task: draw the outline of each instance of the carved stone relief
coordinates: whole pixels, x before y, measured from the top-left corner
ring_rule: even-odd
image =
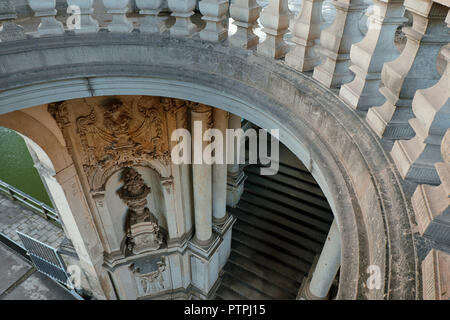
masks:
[[[130,265],[130,270],[133,274],[136,280],[138,286],[138,290],[140,291],[142,296],[155,294],[166,289],[164,283],[165,279],[163,274],[166,269],[166,263],[165,258],[163,255],[160,259],[160,261],[157,257],[136,262]]]
[[[73,132],[69,133],[75,139],[74,148],[79,146],[82,150],[71,150],[80,153],[82,165],[89,182],[92,191],[99,191],[108,177],[122,168],[136,165],[147,166],[156,161],[166,168],[170,167],[169,139],[167,129],[166,110],[171,101],[164,98],[143,96],[124,99],[124,98],[82,99],[50,104],[48,110],[56,120],[63,131],[65,127],[73,127]],[[81,114],[79,110],[88,110]]]
[[[143,252],[157,250],[162,243],[162,236],[159,229],[158,222],[154,215],[147,206],[147,195],[152,191],[144,182],[140,174],[134,168],[125,168],[122,173],[122,179],[125,183],[117,192],[120,198],[127,204],[128,208],[126,223],[126,243],[128,250],[134,254],[138,254]]]

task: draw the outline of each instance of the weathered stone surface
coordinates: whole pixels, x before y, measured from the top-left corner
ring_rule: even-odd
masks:
[[[37,104],[55,101],[62,97],[88,97],[93,95],[130,94],[165,95],[194,101],[221,108],[245,118],[264,128],[280,128],[280,138],[308,167],[324,191],[342,227],[343,242],[340,298],[415,298],[418,294],[415,290],[417,281],[415,256],[407,206],[397,174],[377,139],[359,116],[331,92],[305,76],[274,60],[255,56],[246,51],[193,39],[176,39],[158,35],[150,36],[132,33],[128,35],[111,34],[72,36],[62,43],[55,38],[35,39],[9,44],[0,59],[2,97],[11,97],[0,101],[2,112]],[[382,287],[378,290],[364,289],[367,265],[378,264],[382,272]],[[15,59],[21,59],[27,54],[28,65],[16,63]],[[45,78],[54,82],[39,85],[40,91],[35,86]],[[390,256],[390,265],[386,265],[386,256]],[[88,78],[90,82],[77,80]]]
[[[448,300],[450,297],[450,255],[441,251],[432,249],[422,263],[423,279],[423,298],[426,300]]]

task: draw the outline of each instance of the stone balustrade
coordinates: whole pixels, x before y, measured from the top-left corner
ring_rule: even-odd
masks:
[[[402,178],[418,184],[412,200],[421,235],[432,236],[444,234],[439,241],[449,241],[448,231],[440,232],[442,225],[449,224],[448,214],[450,189],[449,133],[450,121],[450,37],[448,32],[450,25],[449,1],[442,0],[332,0],[337,13],[333,22],[325,27],[322,15],[323,0],[303,0],[300,12],[295,16],[289,11],[288,0],[270,0],[267,6],[261,8],[255,0],[236,0],[231,3],[225,0],[202,0],[197,4],[197,0],[136,0],[137,13],[129,14],[130,0],[67,0],[67,4],[73,10],[63,18],[59,14],[56,0],[27,0],[35,16],[32,24],[23,18],[18,22],[13,0],[1,0],[0,5],[0,50],[9,43],[36,38],[61,37],[75,34],[114,33],[126,34],[130,33],[161,34],[168,37],[188,37],[227,46],[282,63],[329,88],[367,121],[391,154]],[[224,201],[215,203],[204,212],[198,210],[196,240],[202,245],[211,241],[211,212],[216,211],[215,218],[221,220]],[[198,167],[193,180],[203,181],[204,176],[214,176],[221,181],[225,179],[225,168]],[[366,33],[361,26],[361,18],[369,5],[372,4]],[[226,187],[240,185],[244,179],[236,171],[236,181],[230,182],[230,167]],[[407,16],[413,16],[412,25],[405,26]],[[236,204],[236,199],[227,199],[228,205]],[[171,15],[170,19],[160,13],[168,11]],[[214,186],[198,184],[209,190]],[[402,42],[399,30],[407,42]],[[197,203],[204,201],[197,196]],[[29,29],[37,24],[35,31]]]
[[[228,1],[220,0],[167,0],[137,0],[133,2],[138,10],[129,18],[130,0],[67,0],[68,14],[62,20],[57,9],[61,1],[51,0],[27,0],[35,15],[33,25],[38,25],[37,30],[29,30],[30,22],[25,29],[18,24],[13,0],[3,0],[0,5],[0,41],[4,42],[25,40],[29,38],[60,36],[71,33],[94,33],[108,31],[112,33],[129,33],[133,31],[148,34],[163,34],[173,37],[196,37],[206,41],[223,43],[272,59],[278,59],[300,72],[312,72],[312,77],[327,87],[340,89],[339,96],[350,106],[365,116],[368,123],[381,139],[389,140],[392,147],[392,155],[402,176],[415,182],[437,185],[441,184],[434,164],[442,161],[440,150],[441,140],[449,126],[448,95],[448,65],[441,76],[438,71],[444,69],[449,53],[448,47],[442,49],[450,40],[445,19],[448,15],[448,3],[442,0],[374,0],[369,14],[367,31],[362,30],[361,17],[370,3],[366,0],[340,0],[332,1],[336,11],[334,21],[325,28],[322,13],[323,0],[303,0],[300,11],[295,17],[288,9],[288,0],[272,0],[262,9],[255,0],[237,0],[229,5]],[[403,27],[406,43],[401,43],[401,37],[397,37],[399,29],[407,20],[405,16],[412,16],[412,25]],[[161,11],[171,11],[172,22],[168,23],[167,14],[161,17]],[[229,19],[234,23],[234,28],[229,28]],[[20,19],[25,25],[28,21]]]

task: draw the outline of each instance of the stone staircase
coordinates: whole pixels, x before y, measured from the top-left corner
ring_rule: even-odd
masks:
[[[248,177],[245,183],[245,190],[241,199],[236,208],[227,208],[229,213],[237,217],[232,236],[232,249],[230,257],[222,272],[220,285],[216,293],[216,299],[230,300],[265,299],[295,299],[303,279],[308,273],[316,255],[320,253],[333,219],[333,215],[323,194],[312,176],[295,156],[284,148],[280,152],[280,170],[276,176],[261,176],[258,165],[246,166],[245,171]]]

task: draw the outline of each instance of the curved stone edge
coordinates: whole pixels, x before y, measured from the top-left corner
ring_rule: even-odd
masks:
[[[227,91],[230,102],[251,109],[250,105],[264,106],[265,114],[277,117],[285,128],[284,141],[290,148],[306,145],[307,153],[300,157],[319,183],[345,187],[350,193],[344,196],[343,189],[331,188],[326,192],[345,236],[343,243],[358,244],[343,250],[343,261],[347,261],[341,272],[342,280],[359,279],[358,283],[348,282],[348,288],[341,288],[339,298],[418,298],[417,258],[411,233],[411,211],[396,170],[377,139],[361,118],[330,91],[322,87],[305,75],[291,70],[282,63],[255,56],[250,52],[192,39],[175,39],[162,36],[144,36],[137,33],[126,36],[105,33],[100,35],[58,37],[45,39],[36,39],[0,45],[1,96],[13,98],[15,93],[34,87],[35,93],[43,93],[46,89],[51,91],[48,96],[13,102],[18,108],[50,102],[56,98],[55,86],[66,89],[61,95],[66,99],[69,92],[75,97],[107,94],[108,90],[100,88],[102,79],[114,80],[121,76],[141,77],[142,87],[140,92],[164,92],[163,86],[179,84],[178,97],[188,99],[190,89],[191,99],[227,109],[205,93],[196,96],[192,93],[192,88],[203,87],[217,90],[209,95]],[[366,289],[363,279],[369,276],[365,272],[369,262],[382,265],[382,271],[387,273],[384,290],[373,293]],[[118,80],[116,94],[133,93],[132,89],[125,90]],[[350,207],[356,216],[351,218],[344,214]],[[287,140],[300,136],[304,138],[304,142]],[[378,209],[379,215],[368,214],[374,207]],[[145,78],[154,81],[151,85],[144,86]],[[329,132],[323,133],[324,123],[328,124]],[[345,174],[338,176],[332,165]],[[354,247],[358,247],[359,259],[355,256]],[[357,161],[358,166],[349,166],[350,161]],[[0,106],[0,112],[11,111]],[[298,155],[302,152],[297,148],[294,152]],[[29,63],[13,63],[27,60]],[[7,99],[2,99],[3,103],[9,103]],[[359,232],[352,230],[356,225]],[[265,124],[261,118],[258,124]]]

